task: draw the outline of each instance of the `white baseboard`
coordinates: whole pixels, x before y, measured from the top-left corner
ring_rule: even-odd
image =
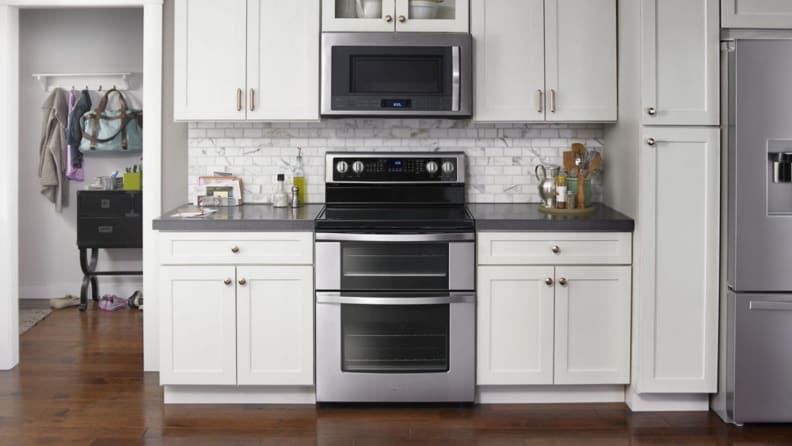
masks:
[[[79,296],[81,287],[81,281],[74,282],[19,286],[19,299],[48,299],[62,297],[67,294]],[[113,294],[123,297],[129,297],[135,290],[142,290],[142,277],[137,276],[98,277],[98,287],[101,295],[106,294]]]
[[[547,385],[545,386],[479,386],[477,390],[477,402],[484,404],[528,404],[551,403],[602,403],[625,402],[625,386],[621,385]]]
[[[690,411],[709,411],[710,406],[709,402],[710,394],[637,394],[628,388],[625,392],[625,401],[629,408],[634,412],[673,411],[679,412]]]
[[[315,389],[311,386],[217,386],[182,386],[166,385],[163,392],[165,404],[316,404]]]

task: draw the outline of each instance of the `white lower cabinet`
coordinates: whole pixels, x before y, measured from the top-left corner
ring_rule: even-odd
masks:
[[[548,286],[545,281],[553,278],[554,268],[550,266],[524,267],[520,266],[505,266],[501,267],[479,267],[478,272],[478,358],[477,373],[478,385],[503,384],[553,384],[553,331],[554,293],[552,285]]]
[[[167,247],[160,258],[162,264],[159,275],[160,323],[160,383],[165,385],[313,386],[313,340],[314,336],[312,235],[308,232],[231,233],[216,232],[208,233],[166,232],[161,234],[160,242]],[[201,242],[209,250],[199,255],[195,250]]]
[[[165,266],[159,270],[160,285],[161,353],[160,378],[162,384],[236,384],[236,309],[235,266]]]
[[[520,265],[506,264],[494,265],[498,256],[486,256],[478,261],[477,381],[479,385],[614,384],[628,384],[630,380],[631,269],[629,257],[623,258],[623,265],[599,264],[579,266],[546,264]],[[588,239],[584,233],[516,233],[494,232],[478,234],[479,243],[486,245],[495,240],[511,240],[516,243],[532,243],[540,238],[568,247],[571,253],[578,252]],[[525,258],[543,259],[544,245],[533,248],[538,252],[524,251]],[[611,237],[630,246],[629,233],[614,233]]]
[[[555,308],[555,363],[554,384],[623,384],[629,382],[631,309],[631,268],[627,266],[558,266],[555,272],[556,281]]]
[[[312,281],[313,271],[310,266],[288,267],[266,266],[239,266],[237,270],[238,285],[237,298],[237,376],[239,385],[313,385],[313,290]]]

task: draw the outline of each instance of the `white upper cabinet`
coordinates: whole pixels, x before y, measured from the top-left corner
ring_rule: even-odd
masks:
[[[554,270],[553,266],[486,266],[478,268],[478,322],[477,351],[478,359],[477,384],[486,385],[553,384],[553,350],[554,296],[553,280]]]
[[[590,121],[597,122],[617,120],[616,0],[471,0],[471,30],[474,40],[475,89],[474,120],[485,122]]]
[[[787,29],[792,28],[792,2],[788,0],[722,0],[721,6],[722,24],[723,28],[744,28]]]
[[[204,0],[177,0],[175,7],[175,77],[175,120],[275,120],[298,121],[319,119],[319,3],[313,0],[293,0],[288,2],[269,0],[234,0],[223,2]]]
[[[555,307],[555,384],[629,384],[630,367],[631,266],[557,266],[555,273],[556,286]]]
[[[174,30],[174,115],[177,120],[245,120],[245,110],[240,106],[246,83],[246,46],[247,38],[245,26],[247,0],[232,0],[220,2],[213,0],[176,0]]]
[[[642,44],[641,58],[642,74],[642,122],[646,125],[719,125],[719,9],[718,0],[641,0],[642,30],[641,34]]]
[[[421,0],[322,0],[322,30],[333,32],[391,32],[395,31],[410,32],[469,32],[469,0],[447,0],[440,2]]]
[[[545,73],[544,58],[544,0],[471,0],[471,31],[474,38],[475,84],[474,116],[477,121],[545,121],[544,104]]]
[[[546,75],[546,115],[548,121],[615,121],[617,117],[617,71],[616,2],[612,0],[546,0],[545,5]]]
[[[239,266],[237,270],[237,311],[238,385],[313,385],[314,380],[313,357],[313,311],[313,268],[309,266]]]
[[[283,1],[275,0],[248,1],[247,91],[247,120],[318,120],[319,76],[319,31],[320,23],[318,3],[314,0]]]
[[[711,393],[716,391],[719,273],[720,132],[718,128],[691,128],[645,127],[643,133],[644,143],[640,149],[639,170],[641,197],[637,220],[642,222],[638,249],[641,253],[637,277],[640,302],[636,310],[637,332],[637,378],[634,382],[639,393]]]

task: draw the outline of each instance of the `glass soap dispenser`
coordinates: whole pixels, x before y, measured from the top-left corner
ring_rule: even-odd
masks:
[[[272,207],[283,208],[288,207],[289,203],[289,198],[287,193],[285,189],[285,183],[284,185],[285,175],[283,174],[277,174],[277,183],[275,191],[272,196]]]

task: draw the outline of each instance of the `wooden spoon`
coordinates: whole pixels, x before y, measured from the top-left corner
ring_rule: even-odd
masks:
[[[587,151],[584,145],[580,143],[573,143],[572,146],[572,152],[576,155],[574,156],[578,156],[582,159],[580,160],[585,160]]]
[[[564,151],[563,154],[563,165],[568,174],[571,174],[572,170],[575,166],[575,157],[574,152],[570,151]]]

